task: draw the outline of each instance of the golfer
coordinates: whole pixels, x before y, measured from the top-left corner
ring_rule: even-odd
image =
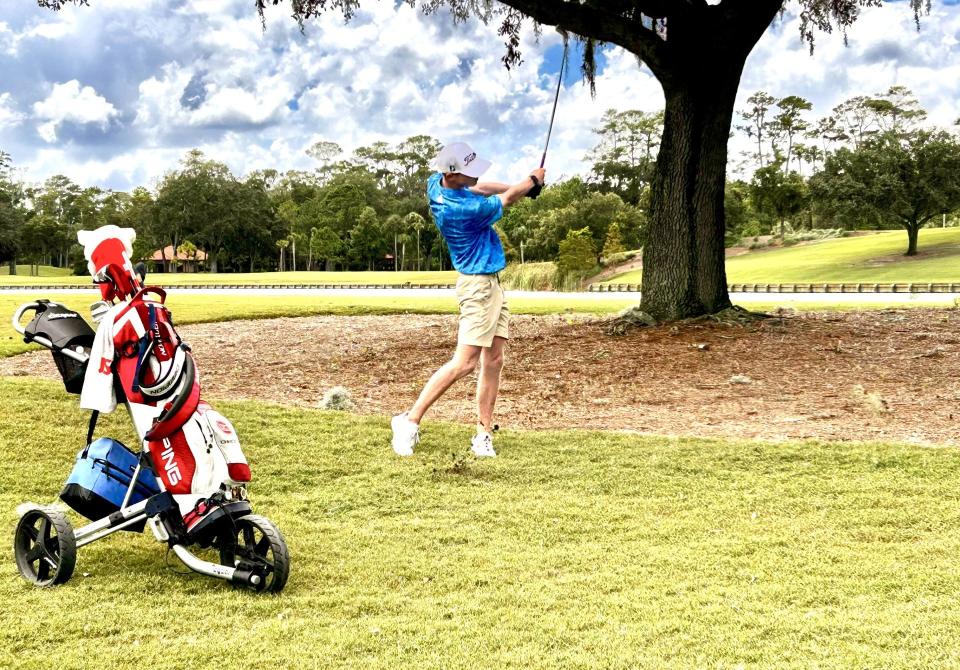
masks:
[[[470,374],[479,365],[477,392],[478,426],[470,448],[476,457],[494,457],[492,420],[508,336],[508,309],[498,274],[505,266],[505,256],[499,237],[493,226],[503,215],[505,209],[522,199],[531,189],[544,183],[545,171],[541,168],[534,170],[529,177],[512,186],[492,182],[477,183],[491,165],[490,161],[480,158],[466,143],[458,142],[444,147],[434,161],[438,171],[427,180],[427,193],[434,222],[447,242],[453,266],[460,272],[455,289],[460,309],[457,347],[452,358],[434,373],[411,408],[392,419],[393,449],[399,456],[411,456],[419,439],[419,424],[427,410],[458,380]]]

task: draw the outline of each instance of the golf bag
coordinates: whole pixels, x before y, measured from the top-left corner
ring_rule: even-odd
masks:
[[[87,368],[81,400],[82,407],[99,411],[111,411],[121,393],[130,409],[134,423],[147,444],[156,473],[163,481],[165,489],[176,495],[209,495],[223,485],[230,487],[250,482],[251,474],[232,423],[201,399],[200,377],[189,347],[175,330],[170,312],[164,305],[166,295],[163,290],[147,288],[140,291],[127,302],[114,306],[102,318],[91,350],[92,364]]]

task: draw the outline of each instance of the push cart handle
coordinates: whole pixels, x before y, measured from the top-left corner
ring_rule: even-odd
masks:
[[[90,358],[87,354],[59,347],[47,338],[39,335],[27,334],[25,328],[21,323],[24,314],[32,310],[39,313],[41,307],[46,308],[47,304],[42,304],[38,302],[31,302],[21,305],[15,312],[12,319],[12,325],[15,330],[24,337],[26,342],[34,342],[74,360],[80,363],[86,363]]]
[[[21,335],[26,335],[25,327],[21,323],[23,314],[31,310],[37,311],[41,305],[36,302],[30,302],[22,305],[16,310],[13,316],[12,321],[13,328]]]

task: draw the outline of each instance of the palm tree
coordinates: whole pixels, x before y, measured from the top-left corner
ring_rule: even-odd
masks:
[[[410,212],[404,219],[407,228],[416,231],[417,239],[417,271],[420,271],[421,266],[420,247],[420,233],[425,227],[425,220],[418,212]]]
[[[404,224],[403,220],[398,214],[391,214],[384,222],[384,227],[388,233],[392,234],[394,245],[394,258],[395,272],[399,270],[398,261],[398,238],[402,233]]]
[[[315,235],[318,231],[317,227],[311,227],[310,232],[308,243],[308,256],[307,271],[311,271],[312,267],[313,241]]]
[[[280,249],[280,254],[279,271],[283,272],[285,267],[284,260],[284,250],[288,247],[290,243],[290,239],[281,239],[276,242],[276,246]]]
[[[301,242],[306,238],[302,233],[292,232],[289,237],[291,243],[292,249],[292,270],[296,273],[296,249],[298,241]]]

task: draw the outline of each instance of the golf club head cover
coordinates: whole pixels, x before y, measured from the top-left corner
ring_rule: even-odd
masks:
[[[91,231],[78,231],[77,238],[84,249],[84,256],[87,261],[89,273],[99,286],[103,299],[109,301],[116,299],[123,300],[130,298],[140,291],[141,284],[131,262],[133,242],[136,238],[136,232],[130,228],[120,228],[114,225],[106,225]]]
[[[148,439],[148,446],[155,468],[166,489],[175,495],[194,494],[209,496],[221,490],[221,485],[233,486],[250,482],[250,469],[240,447],[236,432],[230,422],[206,403],[201,401],[194,412],[184,424],[165,437],[154,440]]]
[[[201,401],[196,413],[205,420],[210,429],[215,443],[227,467],[228,478],[226,483],[232,485],[247,483],[251,480],[251,473],[250,468],[241,449],[238,436],[231,422],[205,402]]]
[[[162,410],[156,418],[152,427],[146,432],[144,439],[148,441],[160,440],[168,437],[186,423],[196,410],[200,399],[200,387],[199,378],[192,357],[187,353],[182,375],[182,380],[171,400],[164,405]]]

